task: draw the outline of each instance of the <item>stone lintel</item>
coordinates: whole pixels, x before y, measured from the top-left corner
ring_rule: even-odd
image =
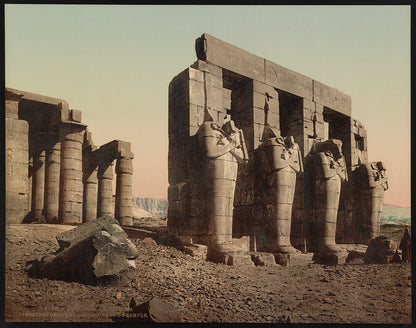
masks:
[[[67,125],[71,125],[81,127],[85,127],[85,129],[88,125],[84,123],[71,121],[69,120],[64,120],[66,121],[61,121],[61,124]]]
[[[350,117],[351,115],[351,97],[345,94],[334,88],[332,88],[314,80],[313,83],[313,101],[343,114]]]
[[[208,34],[204,33],[201,37],[196,40],[195,46],[198,59],[208,62],[253,79],[264,82],[265,78],[264,69],[264,59],[214,37]]]
[[[20,91],[8,88],[6,88],[5,96],[6,100],[19,101],[20,101],[23,96],[23,95]]]
[[[133,158],[133,154],[131,151],[131,144],[132,143],[119,140],[114,140],[112,141],[107,143],[99,147],[97,150],[101,157],[104,157],[116,159],[123,157]]]
[[[6,98],[9,94],[13,94],[18,95],[23,99],[30,101],[34,101],[42,103],[44,103],[52,105],[57,105],[61,103],[68,105],[68,104],[65,100],[61,99],[54,98],[42,95],[29,92],[25,91],[18,90],[10,88],[6,88]]]
[[[270,85],[276,88],[303,98],[314,101],[350,117],[351,114],[351,97],[333,88],[325,85],[306,76],[293,71],[227,43],[208,34],[204,33],[195,43],[197,58],[220,67],[247,77]]]

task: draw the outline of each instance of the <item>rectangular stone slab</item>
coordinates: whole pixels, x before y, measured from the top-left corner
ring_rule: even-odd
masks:
[[[264,81],[264,59],[249,53],[248,52],[205,33],[196,42],[197,53],[198,59],[200,59],[237,73],[259,81]]]
[[[308,77],[288,69],[216,38],[208,34],[204,33],[201,37],[196,40],[196,50],[198,59],[213,64],[244,76],[267,84],[276,88],[315,102],[349,116],[351,115],[351,97],[333,88],[325,85]]]

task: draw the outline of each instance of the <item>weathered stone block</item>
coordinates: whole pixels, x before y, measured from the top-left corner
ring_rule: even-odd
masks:
[[[306,266],[313,263],[312,259],[313,257],[313,253],[295,253],[283,254],[279,253],[274,255],[276,263],[281,265],[284,266]]]
[[[276,264],[275,258],[273,254],[269,253],[259,252],[255,252],[257,253],[249,253],[251,254],[251,258],[255,265],[258,266],[275,266]]]
[[[153,297],[152,299],[137,306],[133,298],[130,303],[131,311],[135,322],[156,322],[160,323],[177,322],[183,322],[179,315],[172,304],[163,299],[157,297]],[[136,318],[135,314],[138,314]]]
[[[79,110],[72,109],[71,111],[70,109],[70,119],[73,121],[77,122],[81,122],[82,114],[83,113]]]
[[[180,250],[187,254],[191,255],[191,256],[199,258],[203,260],[206,260],[207,255],[207,251],[208,249],[206,245],[196,244],[191,244],[189,245],[185,245],[180,248]]]
[[[204,83],[204,72],[194,68],[190,67],[189,69],[188,67],[189,73],[189,79],[192,80],[202,83]]]
[[[192,64],[191,67],[195,69],[197,69],[203,72],[207,72],[215,76],[222,78],[222,68],[218,66],[207,62],[202,60],[198,60]]]
[[[5,111],[5,116],[6,118],[10,118],[16,120],[18,119],[18,107],[19,101],[11,100],[7,100],[6,98]]]
[[[225,112],[224,110],[223,97],[223,89],[208,85],[206,87],[206,106],[219,112]]]
[[[313,90],[314,91],[313,98],[314,101],[324,106],[335,110],[347,116],[351,116],[351,97],[335,89],[325,85],[317,81],[314,81]]]
[[[220,40],[215,38],[210,35],[205,33],[196,41],[197,58],[221,67],[256,80],[264,81],[264,60],[261,58]]]
[[[328,265],[344,265],[348,256],[348,251],[343,251],[345,252],[335,253],[315,253],[313,257],[313,261],[316,263]]]
[[[223,103],[224,109],[226,109],[230,110],[231,108],[231,90],[227,89],[223,89]]]
[[[192,104],[200,106],[205,106],[205,99],[204,84],[190,79],[189,84],[189,103]]]
[[[290,93],[297,95],[297,96],[311,100],[313,99],[313,80],[305,76],[285,68],[270,61],[265,60],[265,82],[277,88]]]
[[[135,264],[133,259],[137,256],[137,250],[130,240],[117,232],[114,236],[105,230],[99,230],[93,229],[90,234],[86,234],[83,239],[76,238],[70,241],[66,248],[61,248],[55,256],[51,254],[43,258],[39,263],[35,263],[32,267],[29,273],[39,276],[54,279],[69,281],[75,281],[88,284],[107,283],[111,283],[119,279],[121,275],[131,268],[135,269]],[[72,230],[80,228],[80,226]],[[87,223],[94,222],[94,220]]]

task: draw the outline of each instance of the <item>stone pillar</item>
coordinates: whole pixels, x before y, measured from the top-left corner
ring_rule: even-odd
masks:
[[[97,167],[95,166],[93,167],[89,167],[84,170],[84,217],[83,221],[86,222],[97,218],[97,186],[98,182],[97,175]]]
[[[52,223],[57,223],[59,215],[59,198],[60,176],[60,167],[61,145],[57,139],[56,142],[49,147],[46,151],[45,176],[45,183],[44,206],[44,215],[47,222]],[[52,136],[53,139],[58,137]]]
[[[117,176],[116,187],[115,210],[115,217],[121,225],[131,226],[133,225],[132,208],[132,175],[133,171],[132,158],[126,157],[122,157],[117,160],[116,165],[116,172]]]
[[[33,164],[32,187],[32,217],[35,222],[42,219],[43,212],[44,208],[44,198],[45,176],[45,150],[42,149],[39,140],[36,143],[36,149],[33,156]]]
[[[82,146],[85,129],[85,125],[67,122],[69,123],[63,123],[60,128],[61,148],[60,184],[59,207],[59,219],[61,223],[82,223],[82,201],[83,196],[82,173]]]
[[[27,175],[29,145],[28,140],[28,134],[29,126],[27,121],[17,119],[18,115],[20,96],[14,93],[8,92],[6,88],[5,115],[5,201],[6,223],[22,223],[28,212],[31,204],[28,200],[31,189],[28,189],[28,173]]]
[[[28,168],[27,172],[28,176],[27,184],[28,192],[27,203],[27,207],[29,214],[29,218],[31,213],[32,195],[32,190],[33,164],[33,156],[30,156],[29,159],[28,164]]]
[[[97,216],[100,217],[106,215],[114,217],[112,202],[112,191],[113,169],[113,160],[103,159],[99,162],[98,171],[98,189]]]

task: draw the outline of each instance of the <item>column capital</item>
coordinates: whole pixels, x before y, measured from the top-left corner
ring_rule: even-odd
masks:
[[[115,170],[117,174],[127,173],[132,175],[133,171],[132,158],[128,157],[122,157],[117,159],[116,164]]]
[[[113,178],[113,160],[100,160],[98,164],[98,179],[108,179],[112,180]]]

